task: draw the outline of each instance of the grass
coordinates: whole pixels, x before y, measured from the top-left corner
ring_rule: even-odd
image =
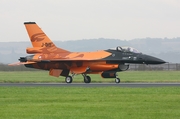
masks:
[[[50,119],[57,119],[61,118],[66,119],[91,119],[93,118],[100,119],[104,118],[111,119],[121,118],[126,119],[168,119],[170,118],[175,119],[179,119],[180,115],[180,94],[179,96],[180,88],[178,87],[170,87],[148,88],[131,88],[109,87],[97,87],[95,88],[89,87],[90,88],[84,87],[22,87],[0,87],[0,118],[7,119]],[[180,71],[128,71],[126,72],[120,72],[119,76],[122,82],[180,82]],[[0,72],[0,83],[11,82],[13,83],[18,82],[64,82],[64,77],[56,78],[48,76],[48,72],[44,71],[30,71],[32,72],[25,71],[27,72]],[[103,79],[98,75],[91,75],[92,81],[95,82],[114,82],[114,79]],[[78,76],[74,78],[74,82],[83,82],[82,76]]]
[[[124,72],[120,72],[119,74],[120,79],[121,77],[121,82],[180,82],[180,71],[128,71]],[[59,83],[65,82],[64,77],[57,78],[48,75],[49,72],[45,71],[21,71],[17,72],[0,72],[0,83],[14,83],[23,82],[27,83],[32,82],[43,82],[41,83],[50,82],[61,82]],[[108,79],[104,79],[99,75],[90,75],[92,80],[92,82],[114,82],[114,78]],[[83,77],[80,75],[76,76],[75,75],[73,82],[83,82]]]
[[[170,119],[179,119],[180,115],[180,96],[179,94],[180,90],[178,87],[154,88],[121,88],[117,87],[85,88],[69,87],[71,88],[63,87],[59,88],[59,87],[54,88],[52,87],[6,87],[0,87],[0,117],[3,119],[25,119],[57,119],[61,118],[66,119],[90,119],[94,118],[99,119],[115,119],[119,118],[126,119]]]

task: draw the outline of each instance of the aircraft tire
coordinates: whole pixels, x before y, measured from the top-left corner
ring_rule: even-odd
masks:
[[[72,83],[72,79],[73,80],[71,76],[67,76],[65,79],[65,82],[68,83]]]
[[[90,76],[86,76],[85,78],[84,76],[84,82],[86,83],[90,83],[91,81],[91,77]]]
[[[115,78],[115,83],[120,83],[120,78]]]

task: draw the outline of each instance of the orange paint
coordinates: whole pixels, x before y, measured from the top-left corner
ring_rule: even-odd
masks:
[[[15,65],[23,64],[28,65],[28,67],[46,70],[49,70],[49,75],[57,77],[61,75],[63,76],[67,76],[69,72],[73,73],[74,74],[90,73],[92,74],[97,73],[101,73],[104,71],[106,71],[118,68],[118,64],[107,64],[105,60],[104,62],[102,59],[112,55],[112,54],[103,50],[92,52],[70,52],[66,50],[56,47],[56,46],[41,29],[35,22],[26,22],[25,25],[28,34],[33,47],[32,48],[28,48],[26,49],[27,53],[35,55],[29,58],[28,58],[26,62],[15,63],[17,64]]]

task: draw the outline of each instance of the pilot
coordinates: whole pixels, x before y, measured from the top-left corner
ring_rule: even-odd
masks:
[[[122,51],[122,49],[119,45],[116,49],[118,51]]]

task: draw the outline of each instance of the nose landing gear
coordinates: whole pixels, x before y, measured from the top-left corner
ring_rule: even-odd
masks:
[[[120,83],[120,78],[118,78],[118,74],[116,73],[115,83]]]
[[[120,83],[120,78],[115,78],[115,83]]]

